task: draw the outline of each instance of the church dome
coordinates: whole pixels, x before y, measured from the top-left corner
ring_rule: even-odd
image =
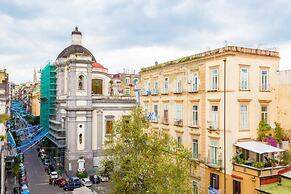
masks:
[[[86,48],[82,46],[82,34],[78,29],[78,27],[76,27],[74,31],[73,30],[71,34],[72,40],[72,44],[66,48],[58,55],[57,59],[63,58],[67,58],[68,57],[72,54],[81,54],[83,55],[92,57],[92,59],[95,63],[96,61],[96,60],[92,53]]]
[[[70,56],[72,54],[82,54],[87,56],[91,56],[93,61],[96,62],[96,60],[92,53],[87,49],[84,47],[80,45],[71,45],[66,48],[58,55],[57,59],[62,58],[66,58]]]

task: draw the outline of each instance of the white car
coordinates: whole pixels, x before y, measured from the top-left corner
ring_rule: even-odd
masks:
[[[50,173],[50,178],[53,179],[57,179],[58,177],[58,176],[57,172],[54,171]]]
[[[92,183],[90,179],[88,178],[82,178],[81,181],[82,185],[87,187],[91,187],[92,185]]]

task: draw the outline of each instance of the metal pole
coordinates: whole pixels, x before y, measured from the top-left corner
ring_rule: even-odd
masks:
[[[224,124],[224,130],[223,128],[224,132],[224,194],[228,193],[226,191],[226,59],[223,60],[224,64],[224,122],[223,120]]]

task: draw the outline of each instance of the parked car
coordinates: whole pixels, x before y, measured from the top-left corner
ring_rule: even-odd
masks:
[[[76,183],[81,185],[81,182],[79,178],[77,177],[72,177],[69,179],[69,183]]]
[[[50,178],[53,179],[57,179],[58,177],[58,175],[56,171],[52,171],[50,174]]]
[[[89,178],[82,178],[81,181],[82,185],[87,187],[91,187],[92,185],[92,183]]]
[[[95,175],[93,176],[89,176],[89,178],[93,184],[99,184],[101,181],[99,176]]]
[[[109,176],[107,175],[101,175],[100,177],[99,175],[101,182],[108,182],[109,180]]]
[[[75,181],[73,181],[66,184],[65,184],[63,189],[66,191],[71,191],[75,189],[76,188],[77,188],[81,187],[81,183],[80,180],[78,181],[73,182]]]
[[[67,182],[65,178],[63,177],[59,177],[56,181],[55,179],[55,184],[61,187],[65,187],[64,186]]]
[[[55,169],[53,165],[49,165],[48,168],[47,172],[48,172],[49,175],[51,172],[55,171]]]
[[[45,166],[49,166],[50,162],[51,161],[47,158],[46,157],[43,161],[43,163]]]

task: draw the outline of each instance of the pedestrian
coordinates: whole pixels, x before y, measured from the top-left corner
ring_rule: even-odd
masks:
[[[52,179],[50,177],[49,179],[49,183],[51,186],[52,182]]]
[[[53,180],[53,185],[56,186],[56,179]]]

